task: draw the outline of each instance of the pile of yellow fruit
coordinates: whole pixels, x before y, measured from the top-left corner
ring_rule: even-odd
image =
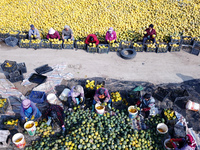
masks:
[[[158,47],[161,48],[166,48],[168,46],[165,44],[159,44]]]
[[[48,40],[43,40],[42,43],[50,43],[50,41]]]
[[[18,123],[18,119],[15,120],[13,119],[9,120],[7,120],[7,121],[3,123],[6,125],[16,125],[16,127]]]
[[[86,85],[84,86],[88,89],[89,89],[93,90],[95,87],[95,81],[93,80],[89,81],[91,80],[86,80]]]
[[[70,26],[72,29],[76,39],[81,37],[85,37],[89,34],[99,32],[100,35],[105,35],[109,27],[113,27],[117,34],[117,37],[122,40],[124,39],[131,40],[134,38],[142,39],[146,28],[152,23],[157,33],[157,39],[161,40],[165,39],[168,35],[181,34],[196,37],[200,35],[200,5],[198,0],[148,0],[126,0],[128,1],[116,0],[107,1],[101,0],[89,0],[85,1],[79,0],[74,1],[70,0],[15,0],[17,1],[9,0],[0,0],[0,7],[1,12],[0,19],[0,29],[10,29],[22,31],[28,31],[30,28],[30,24],[33,24],[41,33],[44,38],[52,26],[56,30],[61,32],[66,24]],[[134,31],[136,32],[129,32]]]
[[[14,31],[10,31],[9,34],[14,35],[18,34],[20,32]]]
[[[54,135],[55,133],[52,129],[52,127],[50,126],[48,126],[44,123],[46,122],[40,122],[40,126],[36,128],[36,135],[39,136],[44,137],[42,138],[47,137],[51,136],[49,135]]]
[[[172,44],[169,46],[174,47],[179,47],[179,45],[177,44]]]
[[[7,101],[7,99],[1,98],[0,101],[0,108],[2,108]]]
[[[99,82],[96,86],[97,91],[100,87],[101,88],[105,86],[104,85],[103,83],[99,84]]]
[[[85,43],[84,41],[77,41],[77,44],[82,45],[86,44]]]
[[[49,41],[53,42],[51,43],[54,44],[62,44],[62,40],[56,39],[50,39],[49,37]]]
[[[10,68],[8,67],[12,67],[12,66],[8,61],[5,66],[5,67]],[[5,100],[6,100],[6,99],[5,98]]]
[[[147,47],[150,48],[156,48],[156,45],[151,43],[152,44],[147,44]]]
[[[118,43],[113,43],[109,45],[112,47],[120,47],[120,44]]]
[[[26,35],[26,33],[22,32],[18,35]]]
[[[74,41],[70,39],[67,40],[66,38],[64,41],[64,44],[73,44]]]
[[[102,49],[108,48],[108,46],[106,45],[99,45],[99,48]]]
[[[191,40],[191,37],[186,37],[182,39],[188,41]]]
[[[111,95],[112,102],[117,102],[122,100],[122,98],[119,92],[112,92]]]
[[[171,39],[180,40],[182,38],[179,36],[172,36]]]
[[[142,44],[134,43],[133,47],[142,47],[143,45]]]
[[[23,39],[22,38],[21,43],[29,43],[31,41],[27,39]]]
[[[89,43],[89,47],[96,47],[96,44],[94,43]]]
[[[176,119],[176,117],[175,112],[171,109],[165,109],[164,112],[165,117],[166,116],[168,120],[172,120]]]
[[[31,40],[31,43],[39,44],[41,41],[40,39],[35,39],[37,40]]]
[[[6,34],[9,33],[10,30],[8,29],[4,29],[0,30],[1,35],[2,34]]]
[[[132,44],[130,42],[126,42],[122,41],[121,45],[126,46],[130,46]]]

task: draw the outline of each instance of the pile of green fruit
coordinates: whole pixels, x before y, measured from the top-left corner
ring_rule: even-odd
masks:
[[[49,149],[54,150],[58,149],[61,150],[84,149],[89,150],[93,149],[98,150],[96,149],[112,150],[110,149],[140,150],[156,150],[163,149],[163,145],[160,138],[156,133],[156,126],[147,130],[133,130],[131,124],[132,126],[132,120],[127,117],[128,116],[127,111],[123,111],[119,112],[119,110],[113,110],[118,114],[115,116],[111,116],[108,112],[102,116],[100,116],[94,112],[90,112],[89,108],[88,110],[77,109],[73,112],[66,112],[65,123],[67,134],[66,136],[61,136],[55,135],[42,138],[33,142],[31,146],[25,148],[29,150],[36,149],[41,150],[45,150]],[[151,123],[155,124],[163,121],[156,116],[155,118],[146,121],[146,123]]]

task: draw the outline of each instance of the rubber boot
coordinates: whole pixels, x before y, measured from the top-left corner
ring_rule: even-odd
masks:
[[[109,102],[108,107],[110,110],[111,108],[111,104]]]
[[[92,105],[92,112],[94,112],[95,105]]]

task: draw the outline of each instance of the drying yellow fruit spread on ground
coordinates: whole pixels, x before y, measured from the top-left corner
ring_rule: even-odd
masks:
[[[125,39],[128,40],[137,39],[142,39],[145,30],[152,22],[157,32],[157,40],[166,39],[166,36],[172,35],[173,36],[181,34],[196,37],[200,35],[200,0],[125,0],[61,0],[0,0],[0,29],[11,30],[28,31],[30,28],[30,24],[34,24],[37,29],[38,29],[44,38],[51,27],[60,32],[62,31],[65,25],[69,25],[72,29],[76,38],[84,37],[89,34],[99,32],[100,36],[105,35],[109,27],[113,27],[117,34],[119,40]],[[129,32],[134,31],[136,32]]]

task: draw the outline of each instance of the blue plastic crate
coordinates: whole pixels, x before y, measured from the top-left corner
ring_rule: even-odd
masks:
[[[30,96],[29,94],[29,98],[32,102],[37,103],[43,103],[46,98],[46,96],[45,92],[37,91],[31,91]]]

